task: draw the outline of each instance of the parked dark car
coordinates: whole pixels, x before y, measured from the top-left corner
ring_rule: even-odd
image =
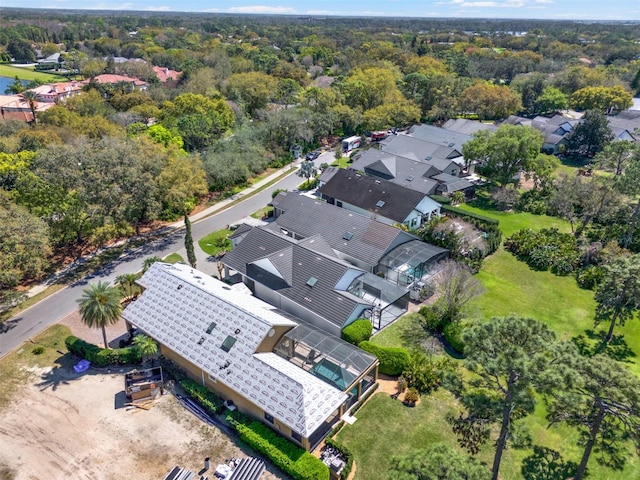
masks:
[[[307,161],[312,161],[316,159],[320,156],[320,152],[318,151],[312,151],[307,154],[305,158],[306,158]]]

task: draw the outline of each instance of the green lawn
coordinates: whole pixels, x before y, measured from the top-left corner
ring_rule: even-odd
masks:
[[[501,248],[486,260],[477,277],[486,288],[485,293],[470,304],[466,315],[475,321],[511,313],[532,317],[547,323],[560,339],[568,340],[593,328],[594,307],[593,292],[580,289],[572,276],[558,277],[550,273],[530,270],[526,265]],[[408,408],[382,392],[377,394],[355,415],[358,419],[354,425],[345,427],[338,436],[354,453],[356,462],[356,480],[386,480],[389,460],[392,455],[405,453],[412,448],[420,448],[433,442],[444,441],[457,448],[456,439],[445,419],[446,412],[456,412],[456,401],[450,394],[442,390],[424,398],[416,408]],[[546,420],[544,403],[540,401],[534,414],[524,420],[532,436],[533,443],[560,451],[565,458],[578,461],[582,451],[577,444],[577,430],[564,426],[549,428]],[[499,212],[464,204],[462,208],[499,220],[505,237],[522,228],[538,229],[552,226],[568,232],[568,224],[557,218],[527,214]],[[376,344],[412,348],[429,337],[419,324],[419,317],[415,314],[407,314],[372,339]],[[626,467],[621,473],[599,466],[593,456],[589,466],[590,478],[613,480],[640,480],[640,457],[630,453]],[[626,345],[631,352],[626,361],[630,369],[640,376],[640,320],[634,320],[616,331],[623,334]],[[523,458],[531,454],[531,449],[521,450],[509,449],[505,453],[501,468],[501,476],[504,480],[521,479],[520,467]],[[494,451],[489,444],[477,457],[489,465]],[[625,345],[614,347],[621,350]]]
[[[205,252],[210,255],[217,255],[221,250],[230,250],[230,242],[227,240],[224,247],[220,246],[223,240],[224,240],[233,232],[227,229],[223,229],[218,231],[211,233],[204,237],[199,240],[198,243],[201,249]]]
[[[31,81],[37,80],[44,83],[67,81],[66,77],[60,75],[41,72],[37,72],[31,67],[17,67],[9,65],[0,65],[0,76],[12,78],[18,77],[20,80]]]
[[[176,253],[171,253],[163,259],[163,261],[169,263],[173,264],[178,262],[185,263],[185,261],[182,256]]]
[[[529,228],[536,230],[544,228],[556,228],[564,232],[570,232],[570,226],[568,222],[562,219],[545,215],[536,215],[529,213],[502,212],[478,207],[472,204],[466,204],[456,205],[460,209],[498,220],[500,223],[500,227],[503,233],[504,239],[520,229]]]

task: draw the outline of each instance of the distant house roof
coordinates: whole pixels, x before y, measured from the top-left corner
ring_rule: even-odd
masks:
[[[397,245],[418,238],[410,234],[394,227],[382,223],[365,216],[301,195],[284,192],[280,192],[273,201],[273,205],[285,212],[266,228],[279,232],[283,229],[295,234],[302,238],[312,237],[320,233],[334,251],[343,253],[348,256],[359,260],[371,266],[376,266],[385,253]],[[344,239],[346,232],[352,234],[349,239]]]
[[[361,171],[367,174],[388,180],[404,187],[429,195],[434,194],[437,182],[429,178],[441,172],[442,171],[430,162],[421,162],[389,154],[380,150],[370,149],[365,151],[354,160],[350,168],[357,171]]]
[[[131,83],[138,87],[149,85],[146,82],[137,78],[128,77],[128,76],[113,74],[103,74],[93,77],[93,82],[100,84],[116,84],[122,82]],[[92,79],[87,79],[80,83],[86,84],[90,83]]]
[[[414,160],[421,161],[436,159],[449,159],[461,156],[461,153],[458,149],[447,146],[429,142],[407,135],[393,135],[380,142],[381,148],[385,153],[393,154]]]
[[[318,189],[318,193],[323,195],[355,206],[371,212],[375,212],[381,216],[399,223],[403,223],[415,208],[426,196],[422,193],[386,180],[359,174],[354,171],[342,169],[336,172],[329,181]]]
[[[124,309],[122,316],[152,337],[204,371],[210,376],[272,415],[303,436],[308,437],[348,398],[344,393],[272,352],[255,353],[274,326],[296,327],[297,323],[279,313],[271,306],[248,294],[237,293],[223,283],[185,265],[170,265],[159,262],[152,265],[139,281],[146,291]]]
[[[488,124],[473,120],[465,119],[449,119],[443,126],[444,129],[450,130],[469,135],[481,130],[486,130],[495,131],[497,128],[497,126],[493,124]]]
[[[156,75],[160,82],[165,83],[170,80],[174,81],[178,80],[182,73],[182,72],[169,69],[165,67],[153,66],[152,69]]]
[[[52,54],[45,58],[38,60],[38,63],[42,64],[49,63],[59,63],[60,57],[60,53],[58,52]]]
[[[434,125],[423,124],[412,126],[408,133],[410,136],[416,138],[450,148],[454,148],[461,152],[462,146],[472,138],[470,135],[445,129]]]

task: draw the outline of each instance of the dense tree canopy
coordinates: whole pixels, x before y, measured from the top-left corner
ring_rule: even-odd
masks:
[[[533,161],[538,157],[543,141],[541,133],[533,128],[508,125],[503,125],[494,133],[484,130],[477,132],[473,139],[464,144],[462,152],[467,162],[477,162],[482,172],[490,179],[502,185],[519,182],[518,174],[522,171],[529,171],[537,165]]]

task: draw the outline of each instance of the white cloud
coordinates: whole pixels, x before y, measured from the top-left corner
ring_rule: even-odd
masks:
[[[535,3],[546,4],[553,4],[555,3],[554,0],[535,0]]]
[[[231,13],[250,13],[261,14],[259,13],[268,14],[280,14],[295,13],[295,11],[292,7],[276,6],[272,6],[259,5],[255,6],[232,7],[225,10]]]
[[[97,3],[99,4],[82,7],[91,10],[130,10],[134,8],[134,4],[132,3],[113,4],[109,3]]]
[[[172,9],[171,7],[167,6],[151,6],[144,9],[147,11],[156,11],[160,12],[167,11],[171,11]]]

